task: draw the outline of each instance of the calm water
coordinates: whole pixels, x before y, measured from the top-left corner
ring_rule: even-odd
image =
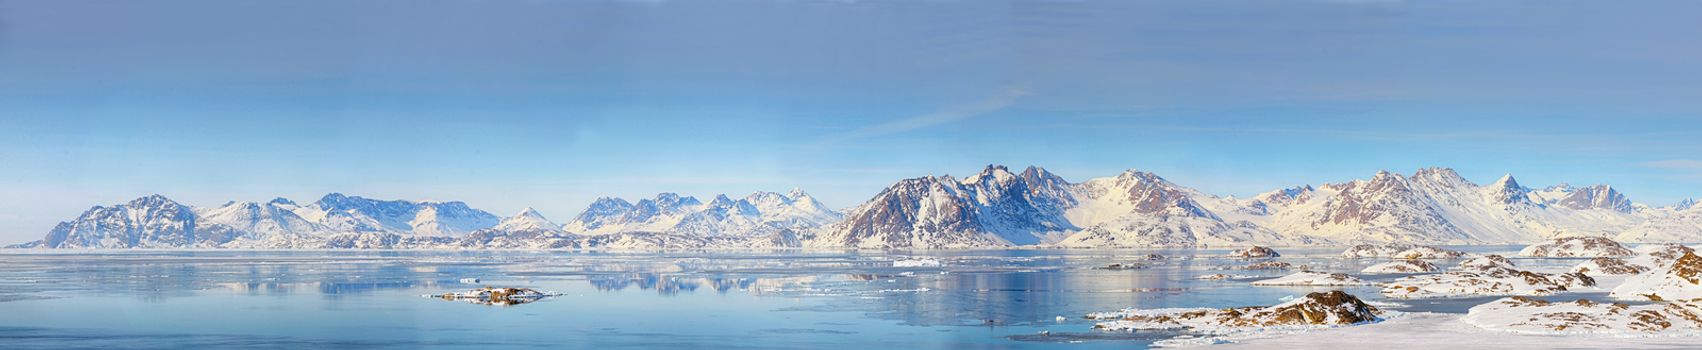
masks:
[[[1375,288],[1251,287],[1247,281],[1284,274],[1280,271],[1216,271],[1247,262],[1217,257],[1228,250],[1085,251],[1014,250],[903,254],[863,253],[698,253],[640,254],[539,252],[303,252],[163,251],[51,254],[28,252],[0,252],[0,348],[17,349],[242,347],[247,348],[643,348],[834,349],[857,348],[1000,348],[1131,349],[1177,335],[1169,332],[1097,332],[1081,314],[1131,307],[1222,307],[1272,304],[1303,293],[1341,288],[1372,301],[1379,299]],[[532,287],[566,294],[523,306],[491,306],[421,297],[426,294],[469,289],[482,285]],[[1374,262],[1334,258],[1342,249],[1285,249],[1283,261],[1324,270],[1353,273]],[[1172,257],[1140,270],[1105,270],[1092,268],[1135,259],[1150,252]],[[1460,312],[1476,301],[1405,302],[1404,310]],[[928,255],[945,263],[942,267],[894,268],[890,259]],[[1193,279],[1215,273],[1251,276],[1221,281]],[[1518,247],[1485,247],[1472,250],[1504,253]],[[459,283],[462,278],[482,278],[479,285]],[[1375,281],[1399,276],[1364,276]]]

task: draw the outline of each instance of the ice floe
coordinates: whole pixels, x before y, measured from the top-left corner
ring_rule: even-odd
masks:
[[[920,259],[899,259],[893,261],[893,267],[909,268],[926,267],[939,267],[944,266],[942,262],[936,259],[918,258]]]

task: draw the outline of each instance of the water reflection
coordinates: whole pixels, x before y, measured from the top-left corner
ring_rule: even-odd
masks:
[[[692,274],[645,273],[629,273],[627,274],[590,276],[586,280],[598,290],[606,292],[619,291],[635,286],[642,290],[655,290],[659,295],[670,296],[706,288],[722,295],[732,291],[748,292],[753,295],[762,295],[807,289],[810,284],[818,280],[816,276],[766,277],[728,277],[723,275],[703,276]]]

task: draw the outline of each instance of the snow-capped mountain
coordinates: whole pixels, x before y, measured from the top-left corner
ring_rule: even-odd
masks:
[[[1476,185],[1447,168],[1420,169],[1410,177],[1383,171],[1369,179],[1320,186],[1306,201],[1269,204],[1269,216],[1252,220],[1281,232],[1301,234],[1342,242],[1397,242],[1441,244],[1522,243],[1567,236],[1615,236],[1654,217],[1650,213],[1631,203],[1624,195],[1605,185],[1574,188],[1562,184],[1539,191],[1523,187],[1509,174],[1488,185]]]
[[[1315,243],[1312,238],[1280,233],[1254,223],[1248,219],[1268,210],[1264,204],[1243,204],[1231,199],[1209,195],[1171,182],[1152,173],[1130,170],[1115,177],[1091,179],[1072,188],[1081,203],[1067,210],[1068,219],[1084,229],[1059,242],[1059,246],[1084,248],[1103,247],[1197,246],[1250,244],[1297,245]],[[1292,189],[1270,194],[1271,199],[1296,198],[1307,195],[1306,189]]]
[[[533,208],[527,207],[519,213],[515,215],[501,220],[493,229],[507,231],[561,231],[561,226],[547,219]]]
[[[201,223],[192,208],[178,203],[160,195],[151,195],[133,200],[127,203],[110,206],[96,206],[86,211],[74,220],[60,223],[42,240],[24,244],[25,247],[60,248],[152,248],[185,247],[228,241],[234,232],[229,226]]]
[[[1702,238],[1702,212],[1687,204],[1657,210],[1634,202],[1607,185],[1576,187],[1561,185],[1539,190],[1527,189],[1508,174],[1487,185],[1477,185],[1448,168],[1424,168],[1408,176],[1382,170],[1368,179],[1316,186],[1306,185],[1271,191],[1246,199],[1214,196],[1172,183],[1154,174],[1132,170],[1117,176],[1070,183],[1034,167],[1017,177],[1000,166],[990,166],[980,174],[957,181],[948,176],[904,179],[848,213],[846,220],[818,231],[807,244],[811,246],[878,248],[944,248],[1047,243],[1063,247],[1200,246],[1254,244],[1289,245],[1374,242],[1398,242],[1438,244],[1525,243],[1569,236],[1604,236],[1632,242],[1696,241]],[[1028,174],[1046,174],[1045,181],[1030,180]]]
[[[770,192],[757,192],[737,201],[721,194],[706,204],[694,197],[662,192],[653,198],[632,203],[620,198],[600,198],[563,228],[568,231],[586,235],[599,235],[636,232],[647,232],[692,235],[698,237],[763,235],[785,230],[808,229],[838,220],[840,214],[828,208],[803,191],[795,189],[786,195]]]
[[[1000,234],[986,231],[970,196],[966,194],[962,183],[949,176],[931,176],[901,180],[879,193],[874,198],[847,212],[844,221],[825,227],[806,242],[810,247],[901,248],[919,247],[950,248],[993,246],[1009,243],[999,238]]]
[[[194,208],[155,194],[113,206],[98,206],[54,227],[44,239],[14,246],[44,248],[450,248],[542,249],[555,248],[638,249],[758,248],[968,248],[1026,246],[1084,248],[1344,244],[1372,243],[1467,244],[1528,243],[1572,236],[1606,237],[1625,242],[1693,242],[1702,240],[1702,207],[1689,200],[1661,208],[1638,204],[1608,185],[1576,187],[1563,184],[1539,189],[1527,188],[1508,174],[1481,186],[1446,168],[1423,168],[1409,176],[1381,170],[1368,179],[1278,189],[1247,198],[1213,196],[1172,182],[1153,173],[1131,170],[1118,175],[1073,183],[1042,168],[1029,167],[1016,174],[1003,166],[991,165],[970,177],[930,176],[900,180],[846,213],[835,212],[799,189],[787,193],[757,192],[740,199],[719,195],[708,201],[667,192],[635,203],[619,198],[600,198],[564,225],[558,225],[531,208],[504,219],[458,202],[378,200],[332,193],[306,206],[281,198],[265,202],[232,202],[216,207]]]
[[[1226,219],[1213,210],[1241,208],[1235,202],[1179,186],[1150,173],[1131,170],[1115,177],[1094,179],[1075,185],[1039,167],[1030,167],[1015,175],[1004,166],[990,165],[978,174],[958,181],[950,176],[926,177],[902,180],[848,213],[844,221],[824,228],[806,244],[818,247],[896,248],[948,248],[1048,244],[1070,247],[1190,246],[1250,242],[1310,243],[1310,240],[1280,234],[1243,220]]]
[[[495,226],[501,218],[488,212],[471,208],[459,201],[439,202],[432,201],[418,202],[399,200],[377,200],[356,196],[349,196],[332,192],[311,205],[293,209],[298,215],[321,224],[337,232],[386,232],[422,236],[457,236],[477,230]]]
[[[1079,229],[1067,219],[1065,211],[1078,203],[1069,183],[1044,169],[1031,167],[1018,174],[1011,173],[1005,166],[992,165],[975,175],[959,180],[949,176],[931,176],[901,180],[847,213],[844,220],[817,231],[805,244],[816,247],[900,248],[958,248],[1052,243]]]
[[[315,236],[327,231],[325,226],[301,217],[293,211],[298,208],[294,202],[282,198],[278,198],[265,203],[249,202],[231,202],[216,208],[199,208],[193,209],[202,223],[223,225],[238,232],[238,236],[233,240],[246,240],[260,242],[281,242]]]
[[[460,202],[439,202],[383,201],[333,193],[306,207],[281,197],[267,202],[231,202],[218,207],[196,208],[180,204],[160,195],[152,195],[109,207],[94,207],[73,220],[59,224],[45,239],[24,246],[62,248],[214,247],[270,248],[295,248],[316,247],[340,240],[380,242],[397,239],[387,237],[449,237],[495,226],[498,220],[494,215],[471,208]]]

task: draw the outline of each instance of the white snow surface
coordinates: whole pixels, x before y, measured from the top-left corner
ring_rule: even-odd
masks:
[[[1514,333],[1552,335],[1578,335],[1583,334],[1628,337],[1671,336],[1702,337],[1702,306],[1686,303],[1662,303],[1639,305],[1604,303],[1581,299],[1575,301],[1551,302],[1535,299],[1513,297],[1505,298],[1471,308],[1466,316],[1460,318],[1464,322],[1487,330]]]

